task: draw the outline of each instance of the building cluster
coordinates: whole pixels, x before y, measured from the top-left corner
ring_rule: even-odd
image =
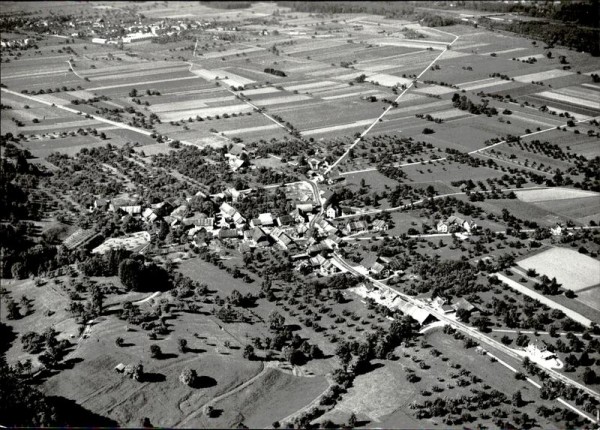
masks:
[[[98,244],[98,235],[92,230],[78,230],[63,243],[71,249],[87,245],[95,254],[104,254],[111,249],[122,248],[134,252],[146,252],[160,230],[168,227],[168,231],[182,243],[186,242],[198,249],[206,248],[214,250],[222,245],[236,249],[241,253],[252,252],[257,249],[274,247],[287,252],[298,270],[305,274],[316,273],[327,276],[345,271],[344,266],[331,257],[345,236],[355,235],[371,231],[383,232],[389,228],[387,222],[380,219],[369,222],[361,220],[334,220],[342,214],[339,208],[330,204],[321,214],[321,207],[308,198],[305,190],[298,186],[292,187],[285,193],[290,201],[288,213],[263,212],[254,217],[248,217],[236,209],[236,204],[251,197],[255,190],[236,190],[232,188],[211,196],[200,192],[195,196],[204,200],[205,211],[193,210],[190,205],[190,198],[144,205],[137,196],[126,195],[110,199],[97,198],[89,211],[100,211],[121,214],[122,219],[136,220],[144,226],[144,230],[115,238],[109,238]],[[365,269],[376,276],[386,275],[398,269],[395,264],[384,257],[380,257]]]

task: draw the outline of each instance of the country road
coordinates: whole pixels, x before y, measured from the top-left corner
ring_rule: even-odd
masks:
[[[379,117],[375,119],[371,125],[364,131],[360,135],[340,157],[324,171],[325,175],[329,174],[333,168],[335,168],[352,150],[371,130],[374,126],[380,122],[383,118],[394,106],[389,105]],[[406,87],[396,98],[394,101],[396,103],[413,87],[414,83],[420,79],[450,48],[459,38],[460,36],[444,32],[455,37],[453,41],[446,45],[446,46],[436,58],[414,79]]]
[[[451,318],[440,312],[436,309],[415,298],[400,292],[368,276],[365,277],[374,285],[395,295],[399,296],[408,302],[419,308],[426,310],[440,321],[442,321],[486,345],[500,351],[521,363],[523,357],[510,348],[472,327]],[[600,400],[600,394],[594,390],[552,369],[544,369],[552,378],[557,379],[568,385],[575,387]],[[340,255],[334,252],[333,258],[355,276],[364,276],[347,263]],[[588,419],[594,422],[596,421],[588,416]],[[585,417],[587,415],[580,411]]]
[[[400,163],[392,164],[391,167],[406,167],[425,164],[432,164],[436,162],[448,160],[448,157],[442,157],[438,158],[407,163]],[[555,130],[559,127],[567,127],[567,122],[565,124],[548,128],[518,136],[520,139],[529,137]],[[481,152],[488,150],[500,145],[507,143],[507,140],[503,140],[479,149],[468,152],[469,155],[475,154],[482,155]],[[376,167],[364,169],[344,172],[340,173],[340,176],[350,175],[360,173],[364,173],[378,170]],[[589,122],[595,119],[600,119],[600,117],[594,117],[594,118],[575,121],[577,123]],[[518,166],[524,168],[524,166]]]
[[[10,94],[29,100],[78,115],[82,115],[80,111],[66,106],[58,105],[35,96],[28,95],[4,88],[1,88],[1,91]],[[151,136],[154,132],[120,122],[107,119],[98,115],[86,114],[89,117],[97,121],[112,125],[118,128],[132,131],[147,136]],[[191,142],[180,140],[181,143],[186,145],[197,146]],[[92,89],[88,89],[90,92]]]

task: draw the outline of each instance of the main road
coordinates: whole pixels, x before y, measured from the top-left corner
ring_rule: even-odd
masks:
[[[333,257],[337,262],[348,270],[348,272],[356,276],[364,277],[374,285],[393,294],[397,295],[413,305],[427,311],[438,319],[479,341],[519,361],[523,359],[517,352],[474,328],[463,323],[450,318],[436,309],[419,300],[398,291],[368,276],[365,276],[357,271],[350,265],[338,254],[334,253]],[[600,400],[600,393],[584,385],[579,383],[552,369],[546,368],[545,371],[552,377],[562,382],[575,387]]]

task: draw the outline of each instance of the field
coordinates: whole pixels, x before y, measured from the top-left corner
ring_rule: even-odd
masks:
[[[584,351],[597,349],[597,328],[582,329],[543,304],[566,310],[573,320],[597,321],[600,314],[600,189],[598,185],[600,60],[556,37],[551,45],[504,31],[489,22],[538,20],[523,14],[495,14],[439,4],[346,4],[237,2],[147,2],[93,4],[61,2],[3,3],[2,64],[1,156],[9,179],[1,215],[3,274],[1,315],[7,334],[5,358],[10,366],[31,358],[35,379],[17,375],[24,387],[34,386],[98,420],[90,425],[137,427],[147,424],[162,428],[302,428],[321,423],[344,427],[354,413],[359,428],[579,428],[581,423],[563,413],[558,402],[541,398],[539,389],[462,339],[502,341],[488,351],[519,371],[525,371],[510,350],[520,334],[557,330],[568,340],[555,346],[564,362],[573,353],[577,366],[562,373],[573,387],[584,382]],[[439,323],[423,326],[352,292],[358,286],[397,289],[415,298]],[[152,238],[142,255],[92,253],[98,244],[62,247],[64,237],[81,227],[81,234],[117,243],[132,234]],[[558,395],[570,399],[579,415],[592,421],[600,379],[586,374],[588,393],[565,390]],[[25,333],[49,328],[55,328],[67,354],[53,363],[54,344],[48,338],[35,354]],[[155,215],[126,214],[103,205],[126,192]],[[225,201],[250,222],[230,222],[239,238],[219,239],[229,220],[219,211]],[[462,399],[456,410],[419,418],[430,406],[420,404],[437,399]],[[466,398],[495,389],[508,398],[487,410]],[[117,364],[143,364],[145,377],[139,382],[115,370]],[[284,226],[256,228],[256,215],[268,211],[282,218]],[[536,282],[544,274],[566,288],[545,296]],[[180,218],[183,209],[198,224],[206,217],[214,221],[215,236]],[[179,381],[184,369],[194,369],[200,378],[191,387]],[[330,402],[319,402],[333,384],[348,387]],[[475,305],[471,311],[455,310],[459,298]],[[561,236],[550,234],[557,223],[569,229]],[[145,41],[132,42],[127,34],[143,32]],[[518,407],[511,396],[519,389],[525,401]],[[339,215],[326,225],[329,206]],[[446,334],[453,325],[467,338]],[[493,272],[512,285],[494,284]],[[541,334],[540,340],[552,342],[555,334]],[[526,269],[535,269],[540,276],[529,279]],[[155,344],[163,353],[150,353]]]
[[[595,259],[579,253],[573,250],[562,248],[553,248],[538,254],[524,259],[518,262],[519,266],[525,269],[535,269],[539,274],[544,274],[550,278],[555,278],[563,287],[577,292],[596,285],[600,283],[600,263]],[[562,263],[559,265],[555,264],[558,260]]]

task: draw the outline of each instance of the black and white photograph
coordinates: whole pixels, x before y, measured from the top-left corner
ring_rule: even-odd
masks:
[[[600,0],[278,1],[47,1],[0,1],[0,428],[323,429],[598,429],[600,425]]]

